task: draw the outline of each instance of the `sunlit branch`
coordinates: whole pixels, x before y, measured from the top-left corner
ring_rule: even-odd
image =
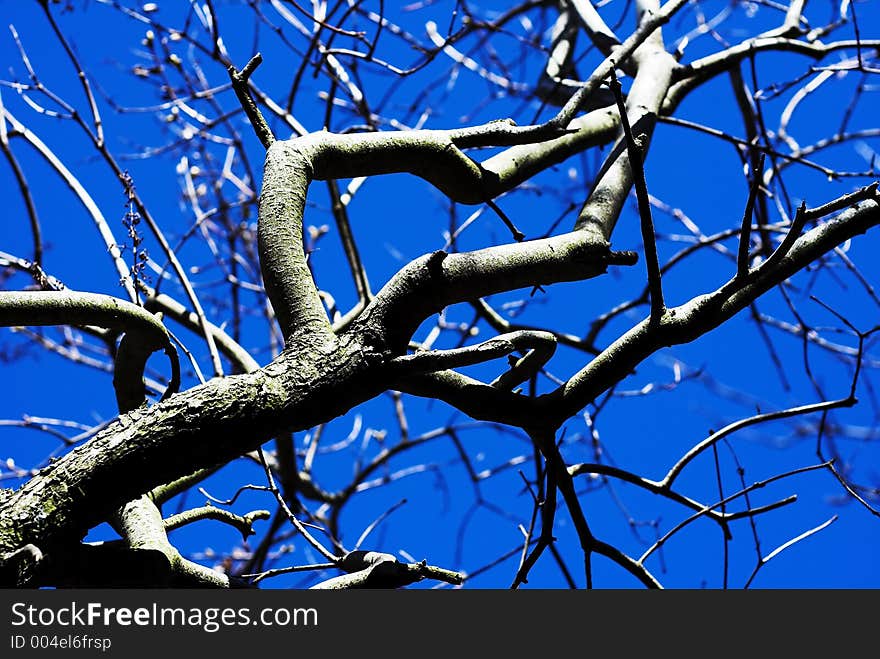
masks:
[[[244,539],[256,533],[253,527],[255,521],[269,519],[271,513],[266,510],[257,510],[242,516],[214,506],[203,506],[172,515],[163,520],[164,531],[169,532],[195,522],[207,519],[219,521],[238,529]]]
[[[180,375],[178,357],[166,330],[156,317],[137,306],[119,299],[103,295],[64,290],[60,291],[19,292],[0,292],[0,326],[92,325],[117,330],[127,333],[118,352],[114,382],[119,400],[141,400],[143,396],[142,376],[147,359],[153,351],[163,349],[169,358],[172,369],[171,380],[166,396],[176,392],[180,382]]]

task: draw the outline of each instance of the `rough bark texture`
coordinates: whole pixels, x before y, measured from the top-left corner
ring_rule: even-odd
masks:
[[[259,241],[263,278],[287,344],[285,350],[271,364],[254,372],[213,380],[149,407],[127,411],[95,437],[45,469],[14,493],[7,492],[0,504],[0,553],[7,554],[31,543],[49,558],[80,541],[90,528],[108,519],[118,508],[158,486],[202,469],[219,466],[259,446],[279,433],[301,430],[329,421],[390,387],[401,372],[386,366],[392,358],[405,352],[412,332],[426,318],[450,304],[504,290],[594,277],[606,271],[609,264],[635,262],[634,253],[611,253],[607,239],[587,229],[549,238],[455,254],[438,252],[416,259],[397,274],[344,334],[334,335],[310,274],[302,244],[302,226],[306,195],[311,179],[408,171],[425,178],[464,203],[479,203],[501,192],[501,177],[470,160],[456,147],[454,131],[414,131],[407,133],[342,136],[320,133],[296,140],[275,142],[267,151],[260,204]],[[478,391],[501,396],[498,412],[506,406],[522,426],[529,421],[528,407],[515,404],[527,398],[477,383]],[[547,167],[578,143],[570,141],[542,148]],[[12,567],[13,574],[0,577],[13,582],[25,579],[20,568]],[[494,164],[514,171],[517,161],[494,160]],[[508,123],[487,130],[504,133]],[[599,124],[599,133],[607,134],[607,124]]]
[[[0,547],[5,553],[31,542],[47,554],[69,542],[78,542],[91,527],[107,519],[115,508],[158,485],[200,469],[223,463],[257,447],[282,430],[301,430],[336,417],[385,388],[374,368],[381,358],[364,347],[343,340],[329,344],[291,343],[276,361],[255,373],[213,380],[151,407],[126,413],[88,442],[45,469],[0,504]]]
[[[684,66],[668,53],[660,29],[688,0],[637,0],[637,29],[620,42],[589,3],[571,3],[605,59],[568,98],[557,115],[540,126],[517,126],[509,119],[456,130],[421,130],[339,134],[319,132],[276,142],[249,95],[248,77],[258,63],[231,73],[235,89],[267,150],[259,206],[258,253],[265,289],[286,342],[282,353],[262,369],[245,350],[205,317],[192,294],[194,313],[164,295],[153,296],[144,308],[109,297],[66,291],[0,294],[0,325],[93,325],[113,338],[125,334],[116,355],[114,385],[122,414],[90,440],[43,469],[16,491],[0,489],[0,585],[132,584],[234,586],[233,579],[186,562],[168,540],[157,498],[144,496],[156,488],[224,464],[276,437],[328,422],[389,388],[444,401],[472,417],[524,428],[547,463],[551,501],[561,492],[588,563],[593,552],[612,558],[648,586],[659,585],[645,568],[592,535],[572,480],[578,470],[566,465],[555,442],[561,424],[627,377],[642,362],[663,347],[692,341],[724,323],[771,289],[853,237],[880,223],[880,197],[874,184],[807,213],[816,225],[795,222],[777,251],[752,269],[744,257],[728,282],[632,326],[553,391],[533,398],[510,390],[534,376],[554,352],[556,335],[518,330],[476,346],[404,356],[420,323],[449,306],[497,293],[600,276],[611,265],[635,264],[634,252],[611,252],[611,239],[644,158],[629,157],[636,145],[645,157],[660,116],[672,113],[689,91],[760,50],[787,50],[816,57],[853,45],[850,41],[824,45],[767,35]],[[365,286],[355,313],[343,324],[331,325],[311,273],[303,243],[303,216],[311,182],[403,172],[424,178],[457,204],[483,204],[586,148],[614,142],[571,230],[525,242],[517,229],[511,242],[466,252],[425,253],[399,269],[373,298]],[[176,351],[155,310],[202,330],[219,374],[217,345],[245,374],[213,379],[200,386],[170,396],[180,382]],[[455,583],[455,575],[424,564],[402,565],[385,553],[353,552],[342,558],[324,555],[349,574],[321,585],[326,588],[407,584],[429,576]],[[60,174],[96,221],[123,280],[127,270],[100,210],[72,175],[45,145],[3,108],[3,119]],[[618,67],[633,75],[625,108],[635,139],[624,140],[620,112],[611,106],[581,115],[600,86]],[[149,355],[161,348],[171,357],[173,375],[168,397],[151,406],[144,405],[143,371]],[[510,370],[487,384],[452,369],[502,357],[510,358]],[[80,543],[90,528],[110,519],[124,539],[95,549]],[[509,147],[479,163],[464,151],[471,147]],[[278,459],[295,462],[292,446],[279,441]],[[172,251],[168,256],[189,294],[193,293]],[[660,272],[648,270],[650,283],[661,293]],[[531,562],[552,539],[548,531]],[[129,283],[128,293],[135,303],[139,295]],[[558,65],[548,72],[554,77],[564,72]],[[748,256],[747,234],[741,252]]]

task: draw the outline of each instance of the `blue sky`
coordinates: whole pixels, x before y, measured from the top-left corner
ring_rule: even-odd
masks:
[[[767,330],[788,377],[783,383],[755,323],[744,313],[706,337],[651,357],[627,380],[596,420],[605,459],[650,478],[660,478],[682,453],[712,430],[756,412],[815,402],[818,396],[804,375],[802,341],[771,328]],[[344,542],[351,546],[371,521],[402,499],[408,500],[369,537],[368,547],[471,572],[519,545],[533,506],[517,469],[530,473],[531,449],[523,435],[477,426],[444,404],[406,399],[411,437],[451,423],[461,426],[460,435],[478,470],[514,463],[479,485],[487,505],[474,507],[473,489],[455,447],[447,439],[432,441],[392,465],[392,471],[422,465],[420,472],[355,498],[343,515]],[[163,124],[168,111],[118,114],[108,105],[143,106],[157,104],[156,89],[130,73],[146,28],[98,2],[73,3],[74,11],[55,15],[93,77],[111,150],[123,159],[141,196],[168,236],[176,239],[193,224],[193,214],[181,196],[180,153],[168,152],[149,158],[124,157],[165,143],[178,124]],[[753,506],[798,493],[798,502],[757,519],[762,555],[837,514],[838,521],[774,558],[756,577],[755,587],[878,587],[880,575],[874,549],[880,541],[880,521],[859,505],[840,501],[842,490],[824,470],[787,479],[754,493]],[[679,127],[660,125],[645,169],[650,192],[663,202],[686,213],[708,234],[738,223],[748,193],[738,155],[730,145]],[[374,291],[410,258],[444,247],[450,220],[449,203],[431,186],[407,174],[369,178],[350,204],[352,223]],[[367,66],[357,68],[371,99],[386,98],[381,112],[411,126],[419,117],[406,108],[431,106],[424,128],[443,128],[509,116],[527,124],[539,109],[533,102],[507,96],[467,70],[449,78],[451,61],[443,57],[396,87],[395,79]],[[45,269],[73,289],[124,295],[91,221],[59,180],[20,139],[12,146],[33,187],[46,241]],[[110,377],[31,347],[22,357],[2,363],[6,386],[0,400],[0,418],[49,417],[91,424],[113,417],[115,405]],[[645,282],[643,262],[587,282],[559,285],[533,297],[521,291],[494,297],[493,304],[522,312],[516,319],[579,334],[589,319],[638,293]],[[596,535],[636,556],[660,534],[688,516],[688,512],[631,487],[593,488],[584,483],[583,505]],[[81,179],[122,241],[126,196],[71,122],[38,115],[8,85],[0,88],[5,107],[39,136]],[[602,154],[587,153],[537,176],[529,186],[497,202],[529,238],[539,236],[567,211],[560,226],[569,227]],[[647,565],[665,585],[683,588],[720,587],[724,546],[718,528],[702,519],[671,540]],[[349,449],[317,456],[315,476],[329,490],[344,484],[362,447],[369,456],[379,449],[369,430],[385,430],[388,443],[398,440],[392,397],[382,396],[326,426],[322,441],[329,445],[359,429]],[[816,461],[814,432],[799,437],[788,424],[774,423],[742,431],[729,439],[747,484]],[[84,112],[86,108],[76,79],[36,3],[0,0],[2,22],[13,25],[43,83]],[[802,104],[789,129],[803,145],[835,130],[859,81],[867,86],[850,119],[852,127],[876,127],[876,78],[851,75],[827,82]],[[841,323],[806,296],[812,292],[863,330],[877,324],[878,306],[839,262],[813,281],[808,274],[794,281],[791,295],[810,326],[839,327]],[[234,61],[241,67],[258,47],[266,61],[253,78],[264,90],[283,99],[299,62],[278,40],[245,27],[246,11],[217,1],[222,38]],[[837,440],[837,450],[859,483],[877,483],[877,408],[870,384],[876,374],[867,369],[858,391],[862,404],[829,417],[852,431]],[[325,186],[314,184],[305,224],[331,227],[311,257],[319,286],[330,291],[342,310],[357,300],[333,225]],[[686,99],[677,115],[743,136],[729,81],[723,75]],[[732,273],[729,259],[708,253],[687,261],[663,280],[669,305],[721,285]],[[5,160],[0,170],[8,194],[0,232],[0,250],[29,258],[32,248],[24,207]],[[785,180],[794,203],[816,206],[871,180],[857,177],[830,183],[823,174],[795,166]],[[174,532],[172,539],[183,552],[206,561],[238,544],[235,531],[209,521]],[[218,325],[230,319],[222,297],[210,299],[218,277],[204,244],[192,239],[178,254],[200,288]],[[3,428],[0,457],[28,467],[58,448],[58,441],[33,429]],[[853,365],[811,346],[809,366],[830,399],[847,395]],[[309,131],[323,126],[327,81],[306,73],[293,111]],[[730,586],[741,587],[755,566],[756,552],[749,523],[735,524],[730,549]],[[796,55],[762,55],[756,60],[759,88],[806,73],[812,61]],[[243,483],[262,481],[255,465],[240,460],[203,484],[209,494],[225,500]],[[845,144],[814,157],[819,163],[851,170],[867,170],[866,154],[879,147],[875,138]],[[458,249],[472,249],[510,239],[502,223],[486,209],[461,236]],[[714,503],[718,489],[710,452],[684,472],[681,486],[692,496]],[[741,7],[721,31],[729,40],[778,24],[781,14],[759,5],[752,18]],[[594,460],[583,416],[567,422],[561,444],[569,462]],[[868,282],[880,282],[875,233],[854,240],[847,253]],[[0,32],[0,59],[5,80],[27,79],[11,31]],[[581,584],[576,537],[563,510],[557,521],[558,546]],[[404,28],[423,36],[425,21],[448,15],[448,2],[394,16]],[[634,202],[629,205],[614,237],[615,249],[641,249]],[[514,576],[515,557],[469,581],[470,587],[506,587]],[[597,558],[594,581],[601,587],[631,587],[636,583],[619,568]],[[562,587],[558,566],[546,555],[532,573],[528,587]],[[549,370],[563,379],[585,364],[585,354],[561,347]],[[263,364],[266,331],[255,317],[246,323],[243,344]],[[876,37],[880,2],[856,4],[863,38]],[[236,119],[254,174],[259,177],[262,150],[240,114]],[[610,324],[599,340],[605,345],[644,316],[644,307]],[[780,294],[771,293],[757,305],[762,312],[795,323]],[[723,446],[719,452],[726,493],[739,489],[733,455]],[[386,33],[377,54],[406,64],[414,56]],[[685,233],[678,219],[655,210],[656,232],[667,238]],[[163,2],[155,17],[177,26],[189,3]],[[272,506],[267,494],[250,491],[235,503],[236,512]],[[198,338],[174,327],[206,372],[210,365]],[[510,69],[517,80],[534,81],[541,65],[536,59]],[[343,106],[334,110],[331,128],[339,131],[358,121]],[[791,92],[762,102],[767,117],[778,118]],[[294,551],[278,565],[312,561],[306,547],[294,539]],[[687,59],[719,48],[706,36],[686,49]],[[204,72],[211,86],[227,81],[218,65],[204,61]],[[474,312],[467,307],[452,307],[445,320],[467,323]],[[501,40],[499,58],[516,61],[516,39]],[[8,353],[29,342],[4,330],[1,337]],[[661,260],[677,252],[682,243],[665,238],[659,245]],[[261,295],[244,291],[242,301],[251,312],[260,309]],[[825,338],[854,346],[854,338],[827,329]],[[459,337],[444,331],[435,347],[452,347]],[[202,504],[202,495],[195,493],[168,507]],[[458,207],[453,210],[460,224],[477,208]],[[225,110],[237,107],[228,91],[218,101]],[[435,323],[431,318],[414,336],[423,341]],[[298,577],[265,584],[271,587],[302,584]],[[691,376],[666,391],[677,370]],[[472,372],[497,375],[498,362]],[[485,15],[507,3],[481,3]],[[704,2],[707,15],[728,3]],[[289,137],[289,130],[275,121],[277,137]],[[28,284],[21,276],[7,283],[11,289]],[[166,366],[159,355],[149,363],[161,372]],[[586,54],[581,74],[598,60]],[[247,167],[237,159],[233,170],[241,176]],[[654,383],[648,395],[628,395]],[[305,433],[295,436],[299,449],[308,441]],[[222,158],[226,148],[218,144],[211,153]],[[172,44],[184,59],[192,52]],[[656,525],[630,525],[627,518]],[[849,26],[837,38],[852,38]],[[675,22],[667,34],[682,33]],[[543,378],[542,392],[554,386]]]

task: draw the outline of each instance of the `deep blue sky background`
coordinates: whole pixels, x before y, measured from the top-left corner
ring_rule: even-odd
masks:
[[[676,358],[686,373],[701,368],[713,378],[688,378],[672,390],[616,398],[602,411],[598,426],[607,460],[652,478],[660,478],[676,459],[710,430],[755,412],[814,402],[818,396],[803,375],[802,342],[768,328],[786,368],[790,389],[784,389],[754,323],[744,315],[693,344],[656,354],[620,386],[627,391],[671,381]],[[369,548],[426,559],[433,564],[473,571],[522,542],[517,523],[528,523],[532,502],[515,467],[481,483],[484,498],[508,512],[504,516],[485,506],[468,513],[464,545],[458,542],[463,515],[473,503],[473,491],[451,442],[440,440],[407,455],[394,468],[427,463],[436,467],[356,498],[343,516],[344,540],[350,547],[367,524],[400,499],[408,499],[367,541]],[[754,506],[797,492],[799,502],[757,519],[763,554],[834,515],[838,522],[785,552],[762,569],[755,587],[880,587],[876,548],[880,542],[880,521],[859,505],[838,502],[842,491],[827,472],[815,472],[762,489],[751,498]],[[73,2],[74,11],[56,16],[95,81],[110,148],[119,155],[165,144],[168,129],[154,113],[117,115],[101,94],[126,107],[156,104],[155,90],[130,74],[145,27],[96,2]],[[659,126],[647,165],[648,189],[667,204],[681,209],[709,234],[737,223],[747,196],[738,156],[728,144],[672,126]],[[352,202],[350,212],[374,291],[407,260],[444,246],[450,213],[442,194],[410,175],[370,178]],[[124,295],[93,225],[71,194],[20,139],[12,147],[31,181],[46,239],[45,269],[73,289]],[[116,406],[109,376],[31,348],[22,358],[4,364],[0,419],[20,419],[23,414],[92,423],[113,417]],[[450,61],[443,57],[393,91],[382,113],[412,125],[405,107],[424,90],[433,110],[424,127],[441,128],[511,116],[526,124],[535,117],[535,105],[504,96],[484,106],[480,102],[494,89],[466,70],[446,85]],[[8,85],[0,88],[4,105],[53,149],[92,194],[122,241],[125,195],[71,123],[35,114]],[[558,285],[533,300],[520,318],[579,334],[589,319],[640,291],[644,281],[643,261],[636,267],[583,283]],[[618,485],[586,494],[582,503],[597,536],[637,556],[654,537],[652,528],[631,528],[626,519],[656,520],[661,534],[690,513],[637,490]],[[600,156],[588,152],[534,178],[535,188],[507,196],[498,203],[529,237],[541,235],[572,201],[579,204]],[[702,520],[674,539],[647,564],[666,586],[720,587],[723,543],[716,525]],[[35,3],[0,0],[0,17],[17,30],[43,83],[83,111],[87,111],[74,74]],[[770,424],[738,433],[730,439],[748,483],[815,461],[815,433],[797,437],[790,424]],[[125,160],[139,192],[169,238],[190,227],[193,215],[181,198],[176,155]],[[364,423],[350,450],[318,456],[315,476],[328,490],[344,484],[367,429],[388,429],[388,442],[397,441],[391,398],[384,395],[326,426],[325,445],[345,439],[359,414]],[[863,404],[830,417],[865,436],[838,439],[837,449],[860,483],[878,483],[877,412],[868,369],[858,392]],[[803,145],[834,131],[860,77],[853,75],[829,83],[805,101],[789,130]],[[845,268],[821,275],[811,290],[863,330],[878,323],[878,308]],[[709,253],[686,262],[664,280],[667,302],[672,306],[718,286],[732,274],[730,261]],[[527,474],[532,451],[522,435],[469,427],[460,433],[478,469],[493,468],[524,456]],[[721,76],[687,99],[678,114],[743,136],[727,78]],[[29,258],[32,249],[24,208],[5,160],[0,166],[5,201],[0,216],[0,250]],[[343,311],[356,300],[333,229],[312,258],[319,285],[331,291]],[[264,30],[257,45],[266,61],[253,78],[265,91],[283,96],[299,61]],[[870,180],[849,178],[832,184],[820,173],[796,167],[786,181],[794,202],[816,206]],[[0,457],[28,467],[58,448],[57,440],[31,429],[3,428]],[[209,521],[174,532],[174,544],[196,558],[236,545],[236,531]],[[224,42],[239,67],[254,53],[254,33],[244,23],[247,12],[218,1]],[[810,347],[810,366],[830,399],[847,395],[852,366]],[[450,422],[469,423],[444,404],[406,400],[410,432],[413,437]],[[747,521],[735,525],[730,557],[731,587],[741,586],[755,565],[755,548]],[[327,80],[306,75],[294,115],[309,130],[321,129],[325,108],[316,96],[327,89]],[[718,495],[710,453],[693,464],[679,482],[686,493],[713,503]],[[811,62],[798,55],[758,57],[759,86],[805,73]],[[212,496],[228,498],[241,483],[262,481],[259,470],[244,462],[230,465],[204,484]],[[849,170],[867,170],[875,138],[816,155],[815,161]],[[488,211],[461,236],[460,250],[506,241],[505,227]],[[855,240],[848,253],[870,283],[880,282],[876,233]],[[723,30],[730,40],[779,23],[780,14],[761,7],[751,20],[740,8]],[[569,462],[593,460],[582,418],[567,423],[563,444]],[[0,60],[5,80],[25,80],[26,72],[9,30],[0,34]],[[853,113],[853,127],[877,127],[876,75]],[[333,226],[324,185],[313,185],[305,224]],[[561,510],[556,535],[573,573],[581,580],[576,538]],[[420,37],[427,19],[442,21],[451,2],[394,17]],[[641,249],[636,217],[630,206],[614,237],[615,249]],[[630,587],[636,583],[620,569],[597,558],[594,581],[601,587]],[[468,583],[473,587],[506,587],[515,572],[515,557]],[[863,38],[879,37],[880,1],[857,4]],[[558,377],[567,377],[584,364],[584,355],[561,347],[549,368]],[[558,568],[546,555],[532,573],[529,587],[561,587]],[[841,326],[830,314],[794,291],[802,316],[813,326]],[[364,66],[360,70],[371,98],[380,98],[392,79]],[[261,148],[240,116],[237,120],[257,176],[261,167]],[[265,332],[252,323],[243,343],[264,364]],[[606,344],[644,316],[643,308],[611,325],[599,339]],[[192,240],[178,255],[188,268],[207,263],[207,252]],[[163,2],[156,17],[177,26],[189,2]],[[245,493],[233,508],[240,512],[272,505],[266,493]],[[379,55],[405,63],[413,58],[385,33]],[[729,452],[720,450],[726,493],[739,488]],[[656,212],[657,232],[662,235],[685,233],[676,219]],[[775,292],[758,308],[795,322]],[[208,373],[209,363],[196,337],[174,327]],[[686,50],[686,59],[719,48],[705,36]],[[514,69],[517,81],[535,81],[541,61]],[[306,547],[294,540],[295,552],[278,565],[312,561]],[[225,74],[215,63],[203,62],[210,85],[225,84]],[[340,109],[333,116],[334,131],[358,122]],[[765,105],[766,116],[777,117],[791,93]],[[447,320],[468,322],[473,312],[452,307]],[[5,329],[1,337],[10,352],[24,341]],[[492,299],[496,305],[529,297],[521,291]],[[661,259],[678,251],[680,243],[660,243]],[[201,504],[203,497],[197,493],[170,507]],[[827,338],[854,346],[853,337],[828,332]],[[502,58],[514,52],[515,40],[501,41]],[[228,91],[219,98],[225,109],[237,107]],[[259,296],[246,293],[244,305],[258,309]],[[457,338],[447,332],[436,346],[452,346]],[[301,583],[297,577],[265,584],[270,587]],[[193,275],[204,288],[217,276]],[[708,15],[728,3],[705,2]],[[585,74],[596,60],[592,53],[580,69]],[[460,222],[476,209],[458,207]],[[426,324],[414,337],[424,340],[432,324]],[[498,363],[474,372],[498,373]],[[487,12],[507,3],[482,3]],[[219,324],[228,319],[220,309],[213,319]],[[28,284],[19,276],[9,288]],[[289,133],[275,122],[279,138]],[[851,27],[836,38],[852,38]],[[571,212],[559,226],[571,226]],[[162,357],[150,363],[164,370]],[[102,527],[92,537],[107,537]]]

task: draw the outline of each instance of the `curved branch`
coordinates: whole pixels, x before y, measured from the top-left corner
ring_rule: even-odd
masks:
[[[554,353],[556,346],[556,337],[548,332],[519,331],[497,336],[475,345],[446,350],[434,350],[417,352],[393,358],[388,365],[394,370],[400,369],[405,372],[434,371],[477,364],[509,355],[516,351],[528,350],[528,355],[518,360],[502,382],[492,385],[509,389],[526,379],[544,364]],[[521,377],[520,373],[524,368],[522,364],[530,355],[529,364],[537,363],[525,377]]]
[[[450,304],[471,300],[500,292],[566,281],[580,281],[603,274],[609,265],[632,265],[638,257],[632,252],[612,252],[604,238],[588,228],[549,238],[491,247],[476,251],[450,254],[440,251],[413,260],[403,268],[383,287],[353,326],[353,330],[365,332],[369,327],[380,328],[390,349],[398,351],[404,347],[420,323]]]
[[[144,301],[144,308],[155,313],[160,312],[171,318],[193,332],[199,333],[203,329],[197,314],[189,310],[177,300],[165,294],[157,294],[152,290],[148,290],[148,296]],[[259,363],[249,353],[225,331],[212,323],[208,322],[207,329],[212,335],[220,352],[243,372],[247,373],[257,371],[260,367]]]
[[[64,291],[44,291],[0,292],[0,326],[16,326],[91,325],[125,332],[117,354],[114,376],[114,385],[121,409],[129,409],[133,406],[124,401],[134,401],[133,407],[139,406],[144,398],[143,374],[147,359],[156,350],[163,349],[170,361],[172,372],[169,386],[163,399],[178,390],[180,381],[180,371],[178,355],[165,328],[155,316],[138,306],[111,296],[62,290]]]
[[[120,281],[124,287],[130,300],[135,301],[137,297],[134,287],[129,276],[129,270],[122,257],[118,242],[98,205],[80,182],[49,147],[24,125],[17,120],[4,106],[0,111],[3,115],[2,120],[8,121],[14,131],[29,143],[61,178],[84,207],[98,230],[106,249],[112,260]]]
[[[690,462],[708,448],[725,437],[743,428],[773,420],[787,418],[800,415],[826,411],[832,409],[846,407],[851,407],[857,403],[854,395],[846,398],[794,407],[779,411],[759,414],[731,423],[708,437],[694,446],[671,468],[661,482],[656,485],[662,488],[668,488]]]
[[[36,266],[40,266],[42,262],[43,247],[41,226],[28,181],[15,156],[9,146],[5,122],[2,112],[2,99],[0,99],[0,148],[7,160],[17,181],[23,202],[30,221],[33,244],[33,262]]]
[[[256,510],[242,516],[214,506],[209,505],[189,510],[168,517],[163,520],[164,532],[169,532],[191,523],[206,519],[210,519],[222,522],[234,527],[241,533],[243,540],[256,533],[253,528],[254,521],[270,519],[271,513],[267,510]]]
[[[519,161],[522,150],[510,149],[480,165],[464,154],[460,148],[493,144],[516,144],[548,138],[546,134],[524,136],[509,122],[496,122],[472,128],[446,131],[421,130],[341,135],[323,132],[272,144],[267,152],[259,216],[259,245],[264,282],[285,337],[312,331],[330,341],[333,334],[308,267],[303,244],[302,223],[307,191],[312,180],[408,172],[425,179],[455,201],[471,204],[486,202],[540,170],[606,136],[609,128],[617,124],[615,115],[605,111],[586,116],[576,138],[571,135],[538,147],[524,167]],[[461,301],[517,287],[583,279],[602,273],[609,263],[634,263],[634,255],[612,255],[606,241],[585,230],[547,239],[500,246],[465,254],[447,255],[441,251],[418,259],[400,271],[367,308],[365,315],[407,321],[388,343],[401,349],[409,341],[408,329],[452,301]],[[401,294],[418,292],[422,303],[401,314]],[[382,327],[389,328],[396,324],[387,321]]]
[[[533,422],[540,410],[535,403],[535,399],[486,384],[455,371],[447,370],[433,373],[401,376],[393,380],[391,386],[395,389],[411,395],[442,400],[475,420],[492,421],[523,427]]]

